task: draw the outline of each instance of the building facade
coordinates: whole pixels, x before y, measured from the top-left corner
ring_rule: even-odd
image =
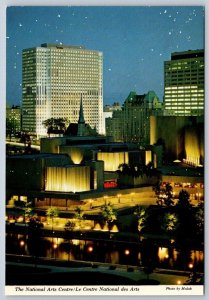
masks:
[[[193,166],[197,167],[204,164],[204,116],[153,116],[150,119],[150,141],[151,145],[161,145],[163,148],[163,156],[164,164],[168,164],[174,161],[182,161],[187,164]]]
[[[122,106],[119,102],[114,102],[112,105],[108,104],[107,103],[104,107],[103,115],[104,113],[104,132],[108,135],[114,136],[114,140],[115,142],[119,141],[119,142],[123,141],[123,139],[121,135],[121,130],[119,130],[119,137],[118,134],[118,126],[120,123],[118,116],[121,116]],[[118,123],[117,121],[119,121],[119,124]],[[116,132],[117,130],[117,134]],[[121,125],[120,126],[121,128]]]
[[[169,115],[184,116],[190,116],[188,115],[196,116],[204,114],[204,50],[197,50],[193,51],[189,50],[190,51],[171,53],[171,61],[165,61],[164,66],[164,102],[165,114]]]
[[[138,95],[134,92],[131,92],[125,101],[123,107],[123,113],[124,123],[123,128],[124,142],[133,142],[140,143],[140,145],[150,145],[150,116],[162,113],[163,104],[162,103],[157,96],[154,91],[150,91],[146,94],[142,95]]]
[[[124,113],[123,110],[117,110],[112,112],[112,116],[111,117],[107,117],[105,120],[106,134],[113,137],[114,142],[123,142],[124,140],[124,129],[123,131],[124,123],[124,116],[123,118]]]
[[[14,134],[21,131],[21,110],[20,106],[11,106],[13,107],[7,106],[6,109],[6,127],[7,135]]]
[[[41,47],[32,48],[23,50],[23,80],[22,84],[23,110],[23,122],[22,126],[24,131],[34,132],[41,137],[47,134],[42,122],[50,118],[63,118],[67,119],[69,123],[73,123],[77,122],[79,114],[80,102],[81,94],[83,101],[83,105],[85,113],[85,120],[92,128],[96,127],[98,133],[103,133],[103,56],[101,52],[90,50],[77,46],[68,46],[52,44],[42,44]]]

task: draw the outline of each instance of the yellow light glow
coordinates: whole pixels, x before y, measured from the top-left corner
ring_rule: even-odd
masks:
[[[98,152],[97,155],[97,159],[100,160],[104,161],[104,171],[114,171],[118,170],[118,166],[121,164],[125,163],[128,164],[129,162],[128,156],[128,152]]]
[[[168,250],[168,248],[163,247],[159,247],[158,254],[159,260],[162,261],[167,258],[169,257]]]
[[[178,280],[177,283],[179,285],[181,285],[181,280]]]
[[[119,232],[117,225],[113,225],[112,229],[109,231],[114,232]]]
[[[127,248],[124,253],[126,254],[124,255],[129,255],[130,253],[130,252]]]
[[[101,225],[97,223],[94,228],[93,230],[97,231],[101,231]]]
[[[22,239],[20,242],[20,246],[22,247],[26,244],[25,243]]]
[[[146,151],[145,163],[146,165],[151,162],[152,162],[152,152],[149,150]]]
[[[56,249],[57,249],[58,245],[55,243],[54,245],[53,243],[53,248]]]
[[[191,263],[187,266],[191,269],[193,268],[193,264]]]
[[[70,167],[48,167],[46,171],[46,190],[49,191],[74,192],[90,191],[90,167],[88,166],[72,166]]]
[[[199,138],[197,133],[191,128],[187,128],[186,131],[185,136],[185,140],[186,158],[186,163],[190,163],[195,165],[199,165],[200,163],[200,151]]]
[[[93,247],[91,246],[89,246],[87,250],[89,252],[93,252]]]
[[[109,231],[109,229],[107,225],[108,224],[105,224],[102,230],[103,231]]]
[[[83,150],[79,148],[70,148],[68,153],[70,157],[74,164],[80,164],[82,162],[84,154]]]

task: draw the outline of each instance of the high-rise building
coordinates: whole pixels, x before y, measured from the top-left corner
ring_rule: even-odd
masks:
[[[112,112],[112,116],[108,117],[105,119],[106,133],[107,136],[112,136],[114,142],[123,142],[124,140],[124,112],[121,110],[115,110],[113,111]]]
[[[150,116],[153,115],[162,114],[163,103],[158,98],[154,91],[150,91],[146,94],[142,95],[138,95],[134,92],[131,92],[125,101],[123,107],[123,115],[124,121],[123,130],[124,142],[134,142],[138,143],[143,146],[150,144]]]
[[[121,127],[120,122],[120,113],[122,110],[122,105],[118,102],[114,102],[113,105],[105,105],[103,111],[103,120],[104,132],[108,135],[114,136],[114,141],[123,141],[123,139],[121,135],[120,134],[121,132],[122,131],[117,129]],[[118,135],[115,131],[119,132],[119,137]],[[113,120],[114,118],[114,122]]]
[[[101,52],[86,49],[79,46],[68,46],[52,44],[42,44],[41,47],[32,48],[23,50],[23,80],[22,84],[23,100],[23,119],[22,127],[24,131],[34,132],[40,136],[47,134],[42,122],[50,118],[66,118],[71,123],[77,122],[79,114],[81,94],[83,104],[85,121],[93,128],[96,127],[98,133],[103,133],[103,56]]]
[[[164,61],[164,102],[165,114],[169,115],[184,116],[190,116],[188,115],[196,116],[204,114],[204,50],[190,50],[183,52],[176,52],[171,54],[171,61]]]
[[[156,95],[154,91],[149,91],[147,94],[139,95],[132,91],[128,96],[123,105],[121,110],[114,110],[112,117],[106,118],[106,133],[108,136],[112,136],[115,142],[131,142],[138,143],[143,146],[150,144],[150,115],[162,115],[163,111],[163,104]]]
[[[6,128],[7,134],[13,134],[21,131],[21,110],[20,106],[15,106],[13,105],[12,107],[8,106],[6,108]]]

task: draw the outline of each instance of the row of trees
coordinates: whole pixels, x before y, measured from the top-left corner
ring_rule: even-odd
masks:
[[[166,234],[169,238],[173,238],[181,244],[185,243],[189,240],[203,242],[204,230],[204,209],[202,204],[196,207],[193,207],[190,202],[190,197],[188,192],[184,190],[181,190],[176,204],[175,205],[170,195],[171,191],[166,194],[165,202],[163,202],[168,204],[161,205],[157,207],[150,207],[146,208],[137,206],[134,213],[137,217],[138,225],[138,230],[140,234],[146,233],[153,234]]]
[[[119,174],[128,175],[134,177],[139,177],[144,175],[151,176],[156,174],[156,170],[153,165],[152,162],[151,162],[146,165],[137,163],[133,164],[128,164],[124,163],[119,165],[118,168],[118,172]]]
[[[109,226],[112,223],[117,220],[117,213],[112,204],[110,203],[109,203],[102,206],[101,207],[101,214],[102,220],[105,224]],[[53,231],[54,218],[58,217],[60,212],[58,208],[54,207],[51,207],[47,209],[46,214],[52,221],[52,229]],[[84,211],[78,206],[77,206],[74,211],[74,218],[78,220],[79,226],[80,228],[82,222],[85,218]],[[72,221],[68,221],[65,225],[65,229],[68,230],[73,230],[75,227],[75,223]]]
[[[117,220],[117,213],[112,204],[110,203],[109,203],[102,206],[101,207],[101,215],[102,221],[108,225],[112,223]],[[28,220],[30,225],[31,221],[34,226],[36,220],[38,224],[39,223],[38,218],[34,215],[34,211],[32,206],[32,202],[23,202],[21,206],[21,208],[23,211],[23,221],[26,225],[26,221]],[[55,207],[49,207],[46,211],[46,215],[50,220],[51,218],[52,227],[52,231],[54,227],[54,222],[55,218],[59,217],[60,213],[60,212],[59,208]],[[81,207],[77,206],[74,211],[74,218],[78,220],[79,222],[79,227],[84,219],[85,219],[84,211]],[[66,225],[66,229],[68,229],[72,230],[75,226],[72,221],[68,221]]]

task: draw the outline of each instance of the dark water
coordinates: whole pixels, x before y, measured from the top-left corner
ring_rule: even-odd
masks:
[[[196,250],[180,249],[159,247],[151,244],[145,245],[128,244],[122,243],[121,244],[112,242],[111,243],[99,241],[79,240],[72,239],[68,241],[61,238],[45,238],[31,239],[27,236],[16,234],[6,234],[6,253],[11,254],[34,255],[40,257],[46,257],[55,259],[70,260],[78,260],[89,261],[136,266],[153,265],[153,267],[183,270],[190,270],[189,266],[194,266],[197,271],[202,272],[204,268],[203,251]]]

